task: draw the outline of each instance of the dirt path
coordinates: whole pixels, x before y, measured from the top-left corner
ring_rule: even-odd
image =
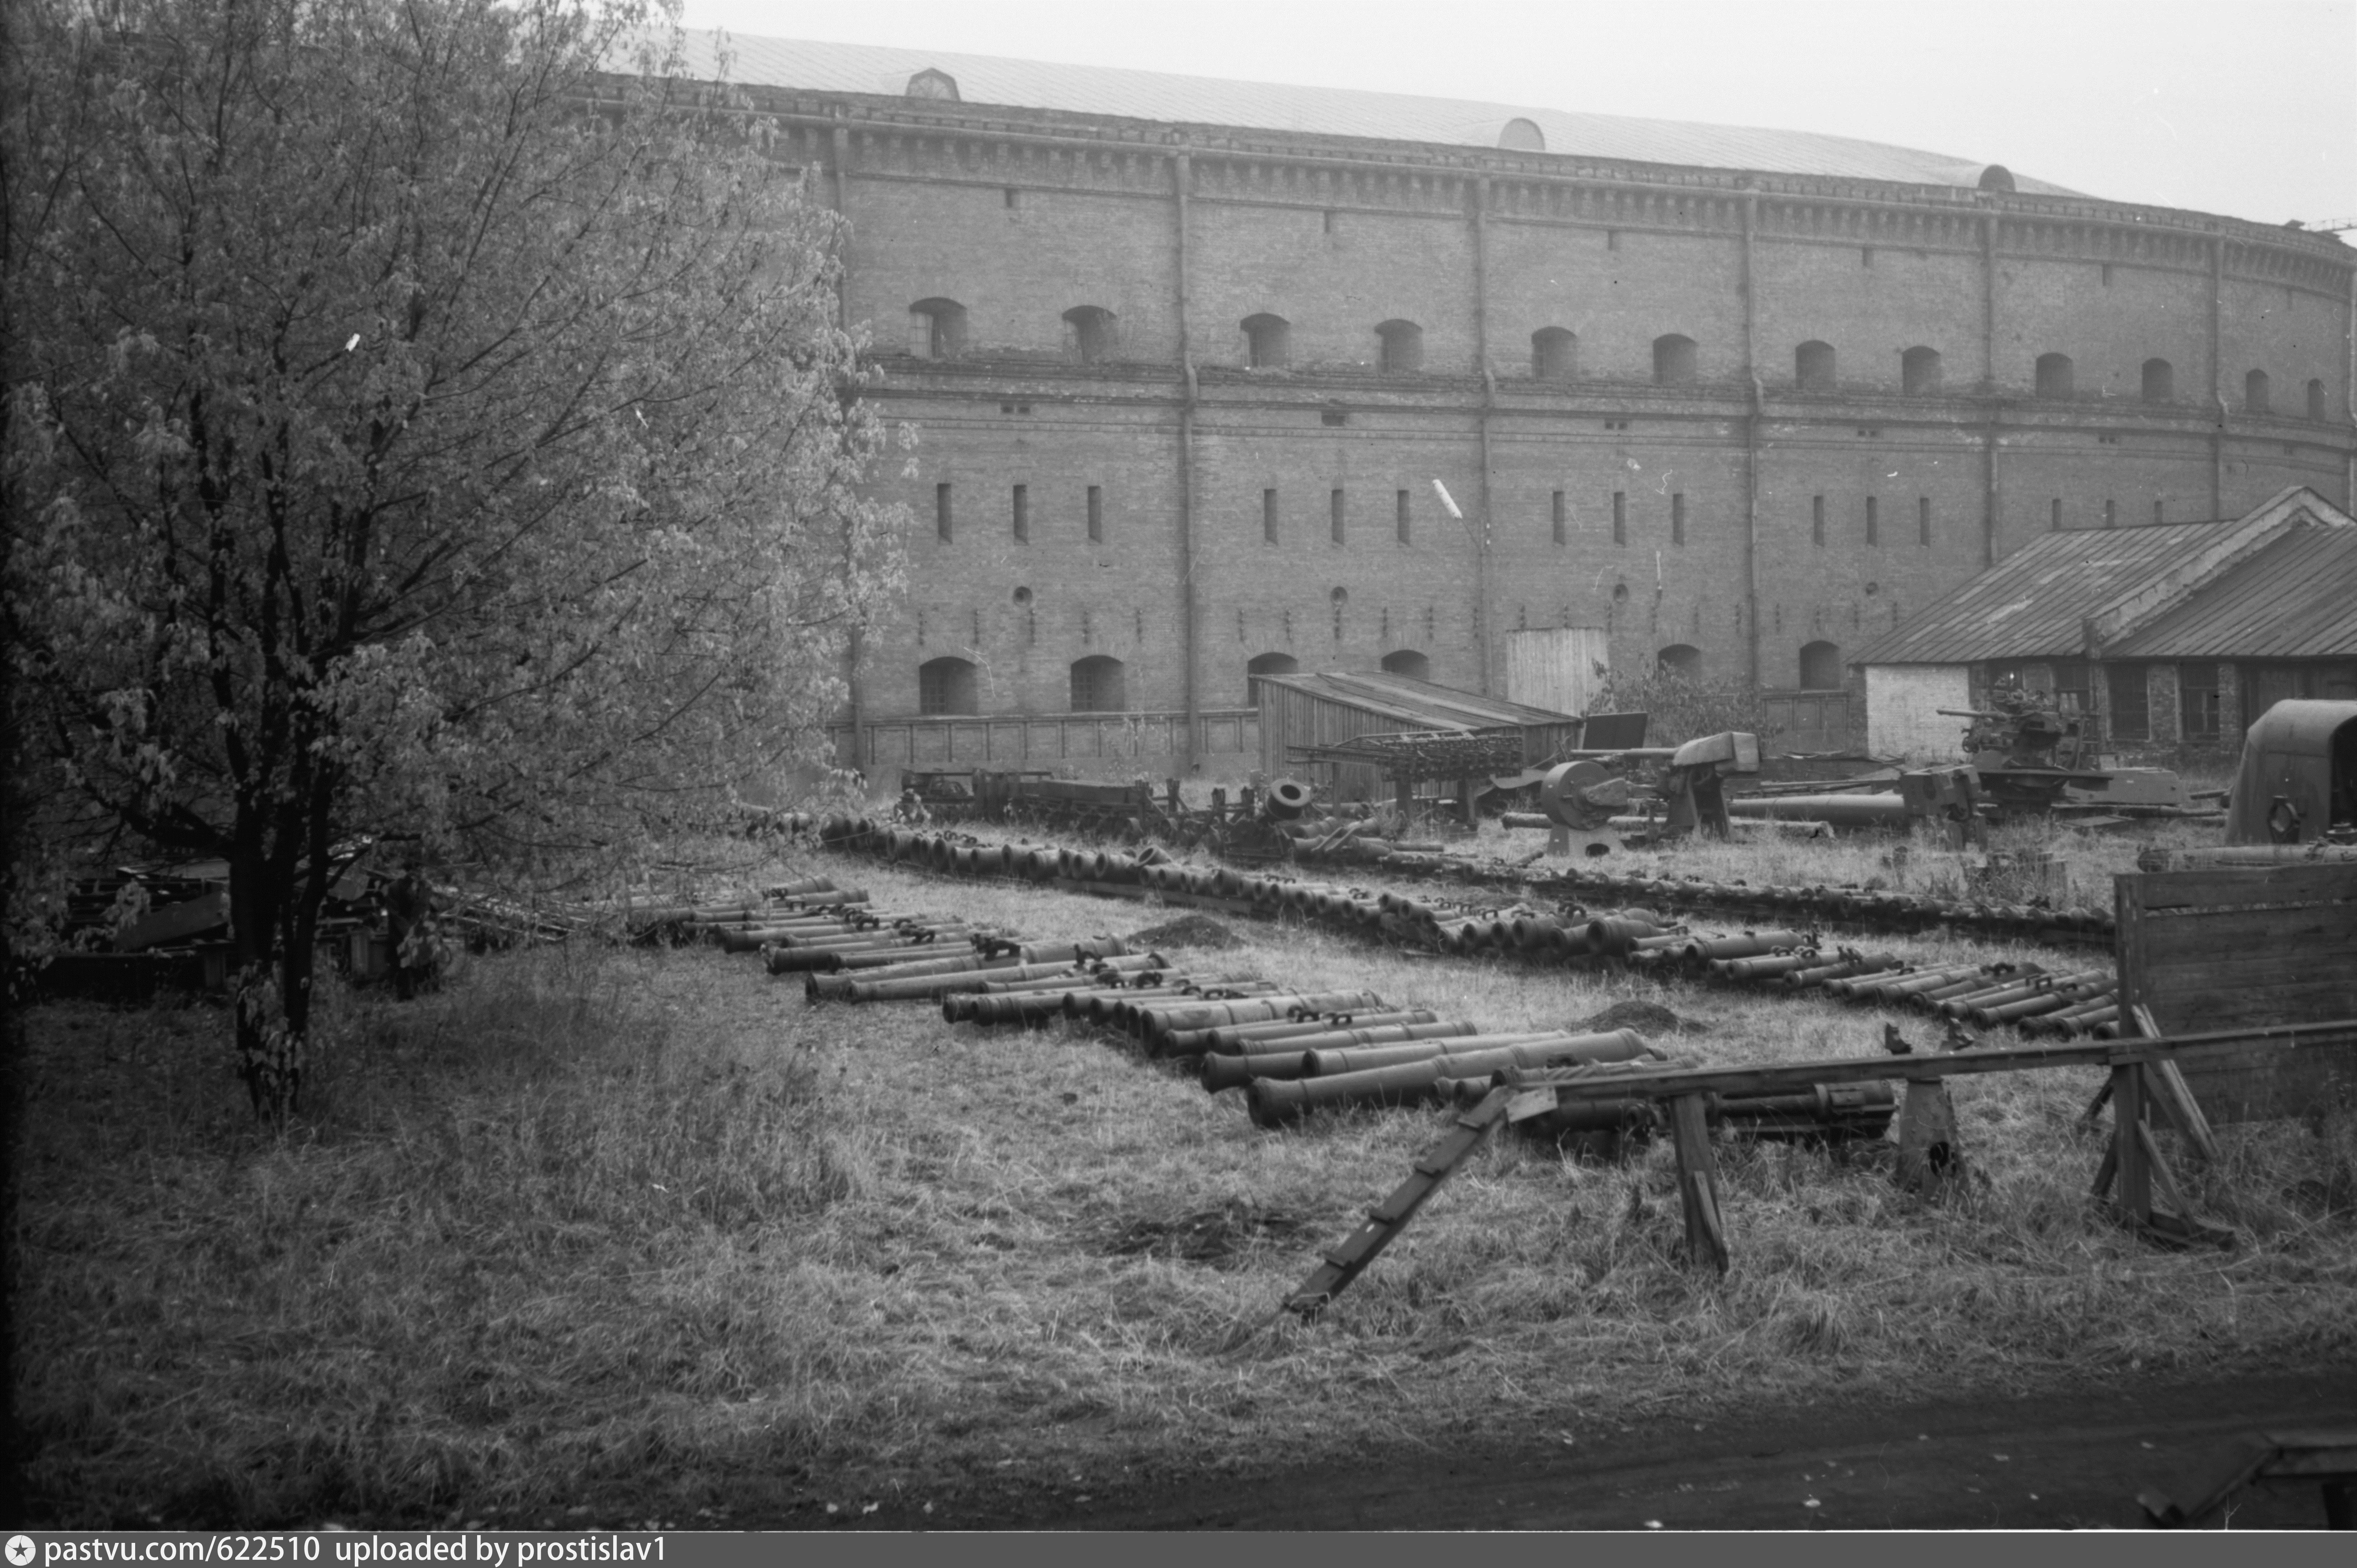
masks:
[[[1440,1451],[1382,1455],[1347,1471],[1223,1475],[1152,1486],[1081,1504],[1053,1498],[970,1499],[967,1507],[921,1521],[934,1526],[1179,1530],[1498,1529],[1534,1530],[1727,1529],[1921,1529],[2141,1527],[2136,1491],[2172,1480],[2235,1434],[2254,1428],[2357,1427],[2357,1370],[2128,1388],[2119,1392],[1900,1406],[1821,1406],[1717,1427],[1667,1423],[1631,1430],[1608,1444],[1534,1435],[1522,1441],[1453,1442]],[[2321,1528],[2324,1515],[2318,1487],[2252,1488],[2234,1508],[2228,1528]]]

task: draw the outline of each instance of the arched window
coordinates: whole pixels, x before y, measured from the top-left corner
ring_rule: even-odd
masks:
[[[955,301],[944,298],[920,300],[910,306],[909,352],[923,360],[950,360],[958,357],[965,344],[966,308]]]
[[[1254,369],[1282,368],[1288,363],[1288,342],[1289,324],[1282,317],[1270,314],[1259,314],[1245,318],[1241,325],[1246,342],[1246,365]]]
[[[1813,340],[1801,344],[1795,350],[1796,381],[1800,391],[1813,392],[1831,392],[1836,389],[1835,349],[1824,342]]]
[[[2016,189],[2015,178],[2005,166],[1993,164],[1985,167],[1976,180],[1976,188],[1981,190],[1997,193],[2013,193]]]
[[[1092,364],[1106,362],[1113,358],[1114,317],[1110,311],[1092,306],[1079,306],[1064,312],[1062,317],[1067,328],[1066,342],[1068,352],[1082,364]]]
[[[2166,359],[2155,358],[2145,361],[2142,367],[2142,399],[2147,403],[2167,403],[2174,401],[2173,366]]]
[[[1942,380],[1942,360],[1938,350],[1923,346],[1915,346],[1902,351],[1902,392],[1909,395],[1921,395],[1938,392]]]
[[[1120,660],[1105,655],[1092,655],[1075,661],[1071,666],[1071,710],[1077,713],[1123,711],[1127,707],[1125,666]]]
[[[1382,660],[1382,668],[1385,672],[1420,681],[1430,681],[1430,663],[1426,654],[1413,650],[1399,650],[1385,654]]]
[[[2271,408],[2270,381],[2266,371],[2255,369],[2248,372],[2245,379],[2245,411],[2254,413],[2267,413]]]
[[[1410,321],[1394,319],[1382,323],[1375,328],[1380,343],[1380,369],[1386,373],[1401,374],[1415,372],[1421,369],[1423,355],[1421,327]]]
[[[1679,644],[1662,648],[1657,654],[1657,668],[1660,673],[1691,681],[1699,679],[1703,671],[1703,657],[1699,650],[1690,645]]]
[[[1501,149],[1537,152],[1545,152],[1545,139],[1542,129],[1533,121],[1524,117],[1516,117],[1507,121],[1501,130],[1496,144]]]
[[[1244,701],[1251,703],[1255,701],[1250,676],[1290,674],[1299,671],[1298,660],[1292,655],[1280,652],[1269,652],[1254,656],[1247,661]]]
[[[953,75],[935,68],[928,68],[912,75],[905,85],[904,95],[910,98],[953,102],[961,102],[959,87]]]
[[[1576,378],[1577,336],[1567,329],[1550,326],[1532,335],[1533,377],[1544,381],[1568,382]]]
[[[2035,395],[2042,399],[2067,399],[2072,396],[2074,378],[2073,360],[2068,356],[2056,351],[2039,356],[2035,368]]]
[[[2326,420],[2326,394],[2324,383],[2320,379],[2311,379],[2306,385],[2306,414],[2309,421],[2320,423]]]
[[[979,712],[977,703],[976,665],[963,658],[945,656],[925,661],[919,668],[919,707],[920,714],[973,714]]]
[[[1803,646],[1799,655],[1800,687],[1805,690],[1838,690],[1843,685],[1843,670],[1840,649],[1836,644],[1827,641],[1813,641]]]
[[[1678,334],[1670,334],[1657,338],[1652,344],[1654,380],[1657,384],[1671,385],[1690,383],[1696,379],[1696,345],[1692,338]]]

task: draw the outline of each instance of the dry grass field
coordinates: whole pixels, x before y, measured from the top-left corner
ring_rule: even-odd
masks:
[[[472,961],[445,990],[410,1004],[339,991],[303,1114],[281,1135],[252,1123],[218,1011],[49,1005],[28,1015],[11,1256],[20,1461],[38,1519],[58,1523],[940,1523],[1012,1487],[1049,1509],[1156,1477],[1206,1477],[1380,1452],[1440,1453],[1474,1434],[1591,1443],[1637,1421],[1757,1419],[1791,1402],[2061,1389],[2083,1383],[2351,1364],[2357,1352],[2357,1127],[2347,1117],[2223,1129],[2224,1164],[2199,1178],[2207,1204],[2244,1236],[2233,1252],[2162,1251],[2131,1240],[2085,1195],[2101,1142],[2075,1127],[2093,1071],[1985,1076],[1957,1085],[1970,1184],[1939,1205],[1896,1190],[1882,1151],[1723,1144],[1720,1172],[1736,1263],[1725,1279],[1686,1266],[1667,1148],[1598,1165],[1510,1137],[1473,1158],[1396,1245],[1316,1324],[1280,1316],[1277,1303],[1436,1134],[1434,1112],[1328,1113],[1284,1133],[1254,1129],[1239,1103],[1094,1033],[952,1030],[925,1004],[813,1007],[750,957],[582,944]],[[1702,1026],[1656,1042],[1694,1061],[1873,1052],[1886,1016],[1920,1030],[1921,1017],[1579,971],[1407,955],[1295,927],[1242,924],[1222,970],[1357,986],[1497,1026],[1574,1023],[1627,997],[1660,1002]],[[716,881],[821,872],[869,887],[880,905],[997,921],[1040,939],[1136,929],[1167,917],[1151,907],[947,881],[831,856],[759,863],[748,849]],[[1841,881],[1754,857],[1729,865],[1756,880]]]

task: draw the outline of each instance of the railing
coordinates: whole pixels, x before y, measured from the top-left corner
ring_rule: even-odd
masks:
[[[866,721],[859,725],[860,751],[853,757],[853,725],[830,726],[839,763],[877,771],[899,767],[922,768],[1055,768],[1069,764],[1077,771],[1117,769],[1127,764],[1166,766],[1186,756],[1184,713],[1174,711],[1049,714],[930,715]],[[1257,754],[1259,742],[1257,708],[1222,708],[1199,711],[1199,752],[1210,756]]]
[[[1843,690],[1800,690],[1792,691],[1761,691],[1758,701],[1764,719],[1781,729],[1764,744],[1771,753],[1781,755],[1837,752],[1852,749],[1850,693]]]

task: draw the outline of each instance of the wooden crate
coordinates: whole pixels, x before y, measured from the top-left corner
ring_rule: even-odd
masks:
[[[2144,874],[2116,877],[2116,949],[2123,1016],[2145,1005],[2164,1035],[2357,1017],[2357,864],[2320,864]],[[2357,1046],[2285,1053],[2259,1045],[2243,1052],[2190,1058],[2182,1064],[2187,1085],[2212,1122],[2269,1119],[2357,1105]]]

